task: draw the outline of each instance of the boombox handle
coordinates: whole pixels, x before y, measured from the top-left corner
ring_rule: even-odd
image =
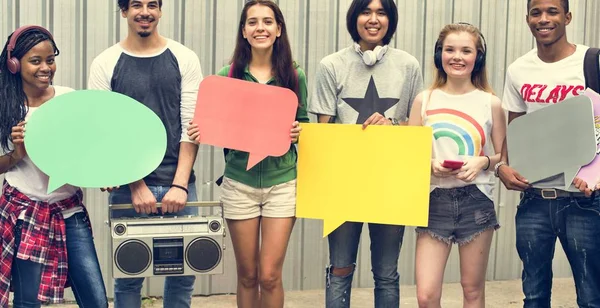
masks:
[[[221,206],[221,202],[215,201],[200,201],[198,202],[190,202],[186,203],[186,206],[199,207],[212,207]],[[109,204],[110,210],[114,210],[131,209],[133,208],[132,204]],[[157,202],[156,206],[157,208],[162,206],[162,204]]]

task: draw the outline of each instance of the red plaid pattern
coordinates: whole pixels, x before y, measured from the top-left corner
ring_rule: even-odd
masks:
[[[23,221],[21,242],[16,253],[17,258],[42,264],[42,277],[38,295],[38,299],[43,302],[58,303],[62,302],[64,295],[64,288],[68,287],[67,282],[68,265],[67,260],[65,223],[61,211],[81,205],[83,197],[82,191],[78,190],[76,194],[69,198],[52,204],[45,202],[33,201],[13,187],[4,182],[2,195],[0,199],[0,231],[1,237],[0,268],[0,307],[8,307],[8,301],[12,262],[15,252],[14,228],[20,213],[25,209],[25,216]]]

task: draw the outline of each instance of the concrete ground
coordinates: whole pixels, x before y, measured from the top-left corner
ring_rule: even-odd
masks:
[[[486,307],[499,308],[522,307],[522,296],[520,280],[488,282],[486,283]],[[553,285],[552,308],[577,308],[574,284],[571,278],[564,279],[554,279]],[[294,308],[307,307],[311,308],[324,307],[324,290],[311,290],[309,291],[294,291],[286,292],[285,307]],[[236,307],[235,295],[215,295],[204,297],[194,297],[192,307],[213,308],[223,308]],[[442,307],[447,308],[457,308],[462,307],[462,293],[460,284],[445,284],[442,297]],[[373,307],[373,292],[371,288],[352,289],[352,307]],[[401,307],[417,307],[416,291],[415,286],[401,286]],[[162,307],[162,299],[144,299],[144,308]],[[71,304],[67,305],[57,305],[53,307],[74,308],[78,305]]]

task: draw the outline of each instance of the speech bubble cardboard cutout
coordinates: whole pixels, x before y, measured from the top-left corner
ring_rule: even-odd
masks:
[[[580,95],[515,119],[509,125],[507,129],[507,145],[510,165],[531,183],[537,182],[559,174],[564,174],[565,183],[563,189],[568,189],[581,167],[591,162],[595,156],[596,150],[594,119],[591,99],[586,96]]]
[[[157,168],[164,158],[167,142],[166,130],[161,120],[153,111],[130,97],[115,92],[94,90],[82,90],[68,93],[54,98],[45,103],[31,115],[26,126],[25,148],[30,158],[39,169],[49,176],[48,194],[65,184],[89,188],[110,187],[124,185],[143,178]]]
[[[282,156],[290,149],[291,143],[290,131],[295,118],[298,105],[298,98],[294,92],[285,88],[218,76],[209,76],[203,80],[199,87],[197,104],[193,122],[198,125],[200,137],[200,143],[247,152],[249,153],[247,171],[268,156]]]
[[[298,157],[297,200],[296,217],[319,219],[324,219],[323,237],[327,235],[346,221],[365,222],[398,225],[427,226],[428,220],[428,211],[429,205],[432,129],[428,127],[384,126],[368,126],[364,131],[360,125],[324,124],[301,124],[302,133],[298,146]]]

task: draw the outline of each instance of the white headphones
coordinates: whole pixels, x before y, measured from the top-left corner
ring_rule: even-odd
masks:
[[[362,57],[363,61],[366,65],[371,66],[375,65],[378,61],[380,61],[388,50],[388,45],[381,46],[377,46],[372,50],[367,50],[363,52],[361,49],[360,45],[358,43],[354,43],[354,48],[357,53]]]

